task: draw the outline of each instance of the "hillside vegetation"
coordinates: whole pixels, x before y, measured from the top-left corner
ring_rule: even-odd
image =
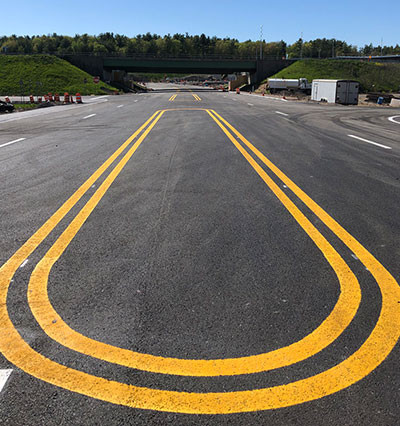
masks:
[[[314,79],[350,79],[360,81],[361,92],[398,92],[400,87],[400,63],[383,63],[343,60],[314,60],[310,59],[296,62],[271,77],[272,78],[297,78],[304,77],[311,81]]]
[[[116,90],[103,82],[95,84],[92,76],[66,61],[51,55],[0,55],[0,95],[15,95],[44,94],[49,92],[62,94],[66,92],[73,94],[78,92],[83,95],[96,94],[103,94],[110,90]],[[83,83],[86,78],[87,83]],[[20,83],[22,81],[22,88]]]

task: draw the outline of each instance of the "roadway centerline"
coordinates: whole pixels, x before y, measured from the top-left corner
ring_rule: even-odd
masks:
[[[20,138],[15,140],[2,144],[1,146],[0,144],[0,148],[3,147],[16,143],[27,139],[25,138]]]
[[[275,113],[281,115],[285,116],[289,116],[289,114],[278,111],[275,111]]]
[[[83,117],[83,120],[96,116],[98,114],[93,113],[95,114],[86,115],[88,116]]]
[[[396,118],[399,118],[400,120],[400,115],[396,116],[393,116],[388,118],[388,120],[397,124],[400,124],[400,121],[397,121]]]
[[[13,370],[11,369],[0,369],[0,392],[2,391],[5,385]]]
[[[372,141],[369,140],[358,136],[349,134],[348,136],[351,138],[355,139],[371,144],[382,148],[391,150],[392,148],[388,146]]]
[[[89,356],[113,363],[129,367],[157,373],[196,376],[215,376],[247,374],[279,368],[302,360],[318,352],[335,340],[352,320],[357,311],[361,299],[361,295],[357,279],[340,256],[332,247],[295,207],[292,207],[291,213],[310,236],[331,265],[339,280],[341,290],[341,294],[333,310],[318,328],[302,339],[290,345],[268,353],[232,359],[195,360],[168,358],[141,353],[115,347],[87,337],[70,328],[57,313],[51,304],[47,294],[48,280],[52,266],[60,257],[80,229],[86,219],[94,208],[84,206],[66,229],[36,266],[31,276],[28,289],[28,301],[32,312],[39,324],[49,337],[66,347]],[[286,208],[290,205],[281,200]],[[95,195],[88,202],[88,206]]]
[[[267,388],[258,388],[253,390],[213,393],[201,393],[169,391],[124,384],[88,374],[59,364],[39,354],[23,340],[11,322],[7,310],[7,294],[9,282],[18,266],[42,241],[83,195],[78,190],[4,265],[0,270],[0,327],[6,331],[4,338],[0,339],[0,349],[7,358],[21,369],[44,381],[91,397],[121,405],[139,408],[174,412],[200,414],[225,414],[239,412],[272,409],[303,403],[334,393],[357,382],[367,375],[385,359],[397,342],[400,330],[399,324],[400,312],[400,290],[395,280],[385,268],[356,240],[243,136],[215,111],[206,110],[221,129],[262,179],[285,206],[298,222],[304,220],[301,212],[297,214],[297,207],[280,189],[244,147],[251,150],[268,168],[279,179],[353,252],[368,269],[377,282],[382,294],[381,311],[379,319],[373,331],[361,347],[347,359],[330,369],[299,381]],[[87,202],[88,210],[84,213],[78,213],[85,221],[134,152],[129,151],[101,185],[101,191],[93,198]],[[142,136],[143,140],[161,116],[160,113]],[[315,238],[313,225],[304,217],[307,228]],[[74,238],[67,228],[63,233],[65,238]],[[244,145],[238,143],[232,134],[237,136]],[[336,325],[343,325],[341,321],[336,321]],[[93,182],[90,177],[86,186]],[[140,138],[135,145],[141,143]]]

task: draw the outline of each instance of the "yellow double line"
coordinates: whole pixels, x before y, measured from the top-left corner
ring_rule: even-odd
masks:
[[[173,95],[169,98],[170,103],[171,102],[173,102],[177,96],[177,94]]]
[[[201,98],[196,94],[192,93],[192,95],[195,99],[197,101],[201,101]]]
[[[319,398],[341,390],[366,376],[384,360],[398,340],[400,332],[400,290],[394,278],[372,255],[229,123],[213,110],[205,110],[318,247],[338,276],[341,292],[334,309],[318,328],[301,340],[283,348],[263,354],[231,359],[205,360],[190,360],[160,357],[135,352],[119,348],[96,341],[78,333],[67,325],[52,307],[47,294],[48,277],[52,267],[62,254],[123,168],[166,110],[157,112],[132,135],[0,269],[0,327],[3,333],[0,339],[0,349],[6,358],[23,370],[40,379],[69,390],[106,401],[133,407],[176,412],[217,414],[270,409],[297,404]],[[84,354],[120,365],[158,373],[192,376],[211,376],[249,374],[278,368],[301,361],[319,352],[333,342],[348,326],[357,312],[361,297],[358,281],[343,259],[258,163],[250,153],[257,157],[260,162],[281,181],[355,254],[376,279],[382,294],[382,309],[377,324],[366,341],[353,355],[329,370],[299,381],[275,387],[244,391],[217,393],[190,393],[153,389],[124,384],[91,375],[59,364],[42,356],[25,343],[11,322],[6,308],[7,294],[12,277],[20,265],[41,243],[88,190],[135,139],[142,133],[138,140],[132,145],[34,269],[28,287],[28,301],[33,314],[40,325],[50,337],[67,347]]]

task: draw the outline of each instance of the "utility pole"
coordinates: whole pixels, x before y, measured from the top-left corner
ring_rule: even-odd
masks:
[[[335,56],[335,41],[333,38],[332,43],[332,58],[336,57]]]
[[[263,44],[263,25],[261,25],[260,28],[260,59],[264,58],[263,57],[263,48],[262,50]]]
[[[381,49],[380,48],[381,51],[381,56],[383,56],[383,38],[381,38],[381,47],[380,45]]]

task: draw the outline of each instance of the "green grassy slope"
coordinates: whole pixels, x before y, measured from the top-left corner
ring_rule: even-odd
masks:
[[[97,84],[93,83],[93,77],[66,61],[55,56],[47,55],[18,55],[14,56],[0,55],[0,95],[40,94],[44,94],[49,92],[62,94],[66,92],[73,94],[78,92],[83,95],[94,94],[102,94],[106,93],[102,87],[113,91],[112,87],[102,82]],[[20,81],[23,80],[23,93],[21,93]],[[83,83],[86,77],[87,83]]]
[[[376,91],[389,92],[398,92],[400,85],[400,63],[381,63],[357,61],[345,60],[311,60],[298,61],[274,75],[272,78],[298,78],[303,77],[307,78],[310,82],[314,79],[351,79],[359,81],[361,85],[361,91],[366,92]]]

